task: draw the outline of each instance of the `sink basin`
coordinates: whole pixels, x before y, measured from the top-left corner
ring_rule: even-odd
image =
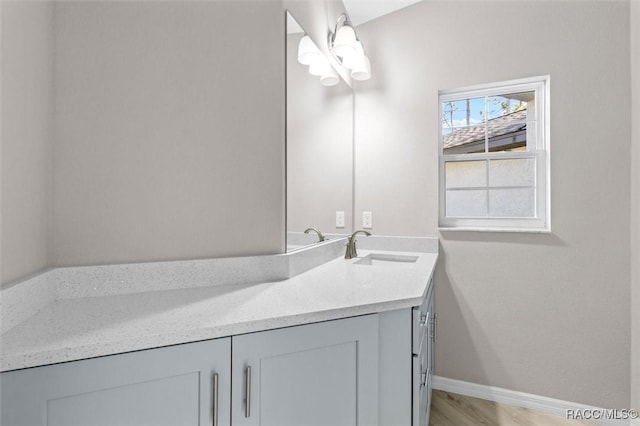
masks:
[[[414,263],[418,260],[418,256],[403,255],[387,254],[377,254],[373,253],[366,256],[353,263],[353,264],[376,266],[376,265],[383,266],[404,266],[409,263]]]

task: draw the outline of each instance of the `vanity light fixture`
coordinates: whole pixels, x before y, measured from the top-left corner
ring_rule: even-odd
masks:
[[[331,46],[335,54],[340,57],[344,58],[354,54],[356,49],[357,38],[354,30],[347,18],[346,14],[342,14],[338,19],[335,29]],[[342,26],[338,27],[339,23],[342,18],[343,20]]]
[[[319,49],[307,34],[305,34],[300,41],[298,47],[298,60],[301,64],[309,66],[309,73],[315,76],[319,76],[321,84],[324,86],[332,86],[339,83],[339,77],[327,58]]]
[[[371,78],[371,70],[370,61],[368,57],[364,56],[362,61],[358,62],[351,70],[351,77],[356,80],[367,80]]]
[[[363,59],[365,55],[364,53],[364,49],[360,41],[356,41],[354,45],[353,51],[347,55],[343,57],[342,61],[342,65],[346,68],[350,70],[362,63]]]
[[[338,17],[334,31],[329,34],[328,39],[329,49],[343,67],[347,69],[351,70],[351,77],[355,80],[368,80],[371,76],[371,71],[369,58],[366,55],[363,44],[358,38],[346,14],[344,13]]]
[[[307,65],[311,65],[317,57],[322,55],[319,49],[306,33],[302,38],[299,43],[298,50],[298,60],[300,64]]]
[[[321,76],[320,77],[320,83],[324,86],[333,86],[338,84],[340,80],[340,78],[336,71],[331,67],[329,72]]]
[[[313,61],[309,66],[309,74],[316,76],[322,76],[331,72],[331,66],[326,57],[320,56]]]

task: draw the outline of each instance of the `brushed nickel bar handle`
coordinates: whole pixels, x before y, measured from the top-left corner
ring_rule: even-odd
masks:
[[[437,329],[438,321],[437,314],[434,313],[433,316],[433,342],[435,343],[437,339]]]
[[[245,410],[245,418],[249,418],[251,414],[251,366],[247,366],[245,372],[245,382],[246,398],[245,403],[246,401]]]
[[[213,407],[213,411],[212,426],[218,426],[218,414],[219,410],[218,406],[219,386],[219,374],[214,372],[213,379],[213,399],[212,403]]]

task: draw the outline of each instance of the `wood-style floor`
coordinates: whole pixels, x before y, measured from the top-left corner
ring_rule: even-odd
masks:
[[[496,403],[480,399],[434,390],[432,398],[430,421],[429,426],[471,426],[480,425],[513,426],[564,426],[593,425],[593,423],[573,420],[566,420],[565,418],[518,407]]]

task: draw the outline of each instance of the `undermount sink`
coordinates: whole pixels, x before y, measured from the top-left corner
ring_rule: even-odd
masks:
[[[387,254],[379,254],[373,253],[365,256],[354,263],[354,264],[374,266],[378,265],[381,266],[398,266],[403,265],[409,263],[414,263],[418,260],[418,256],[403,255]]]

